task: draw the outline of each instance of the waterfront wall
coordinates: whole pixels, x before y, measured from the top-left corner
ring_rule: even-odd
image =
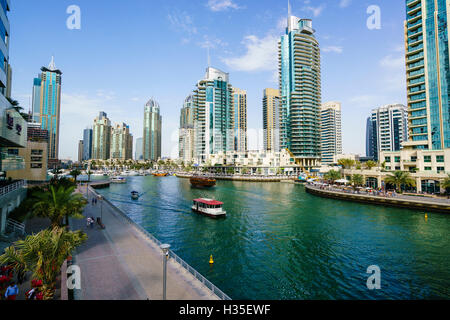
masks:
[[[223,176],[213,175],[209,175],[207,176],[217,180],[234,181],[256,182],[276,182],[287,181],[295,179],[296,178],[284,176]],[[188,174],[177,174],[175,175],[179,178],[185,178],[189,179],[194,175]]]
[[[450,213],[450,203],[441,203],[419,199],[415,200],[396,198],[390,198],[384,197],[350,193],[334,191],[322,189],[309,185],[305,185],[306,192],[321,197],[369,204],[375,205],[397,207],[428,212]]]

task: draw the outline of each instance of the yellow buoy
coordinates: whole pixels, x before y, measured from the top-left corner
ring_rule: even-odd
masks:
[[[425,215],[425,219],[427,220],[428,219],[428,215],[426,213]]]
[[[213,256],[211,254],[210,259],[209,263],[211,264],[214,264]]]

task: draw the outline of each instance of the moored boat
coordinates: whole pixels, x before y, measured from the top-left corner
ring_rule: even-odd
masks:
[[[125,178],[123,177],[112,177],[111,179],[111,183],[123,184],[127,182]]]
[[[223,203],[219,201],[208,199],[200,198],[202,199],[195,199],[193,202],[192,210],[195,212],[205,215],[209,217],[216,218],[225,217],[227,212],[223,210]]]
[[[190,182],[192,187],[205,188],[210,188],[215,186],[216,184],[216,179],[206,177],[194,176],[190,178]]]
[[[164,173],[158,172],[157,173],[153,173],[153,176],[160,177],[164,177],[168,176],[168,173]]]

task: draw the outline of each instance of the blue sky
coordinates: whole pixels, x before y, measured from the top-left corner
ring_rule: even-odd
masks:
[[[142,136],[143,106],[151,96],[160,102],[163,119],[163,156],[177,156],[179,111],[185,98],[204,75],[207,64],[207,47],[211,53],[211,65],[229,73],[232,85],[248,91],[248,125],[250,132],[249,148],[258,149],[262,143],[257,134],[262,128],[262,94],[265,87],[277,88],[277,41],[286,27],[288,1],[268,0],[64,0],[11,0],[12,11],[9,16],[11,23],[10,62],[13,68],[13,96],[25,109],[29,108],[33,80],[43,65],[48,65],[53,54],[57,67],[63,71],[60,159],[77,158],[78,140],[82,139],[82,130],[91,125],[99,111],[105,111],[113,122],[124,122],[129,124],[135,139]],[[342,101],[343,111],[343,140],[345,153],[365,153],[365,121],[372,108],[391,103],[406,103],[403,26],[405,15],[405,5],[403,0],[291,0],[292,14],[302,18],[311,18],[322,50],[322,101]],[[75,4],[81,8],[81,30],[70,30],[66,27],[67,7]],[[368,30],[366,22],[369,17],[367,9],[372,4],[381,8],[381,30]]]

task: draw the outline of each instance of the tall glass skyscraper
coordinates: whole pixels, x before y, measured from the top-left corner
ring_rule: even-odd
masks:
[[[61,90],[62,72],[56,68],[53,56],[52,59],[48,67],[41,67],[42,72],[39,77],[34,79],[33,88],[33,96],[32,100],[33,104],[33,117],[36,122],[41,123],[42,129],[48,130],[50,138],[49,141],[49,159],[58,159],[59,149],[60,117],[61,95]]]
[[[403,145],[419,150],[441,150],[450,147],[450,74],[449,45],[448,41],[449,31],[450,0],[406,0],[406,14],[405,31],[408,97],[410,141]]]
[[[92,159],[99,160],[107,160],[110,158],[111,142],[111,131],[112,129],[111,122],[108,118],[106,112],[100,112],[98,117],[94,120],[93,131],[92,154]]]
[[[194,127],[193,104],[193,95],[189,95],[185,100],[183,106],[181,110],[180,118],[179,141],[179,158],[186,162],[191,162],[194,157]]]
[[[281,103],[280,126],[280,144],[282,149],[287,148],[296,159],[298,164],[308,170],[318,165],[321,156],[320,149],[320,118],[321,96],[321,68],[319,44],[314,35],[315,31],[312,27],[312,21],[308,19],[300,19],[289,14],[286,34],[282,36],[279,42],[279,64]]]
[[[145,106],[144,113],[144,119],[143,142],[143,156],[144,160],[156,161],[161,158],[161,138],[162,118],[160,114],[160,107],[158,103],[154,100],[150,99]]]
[[[280,152],[280,90],[268,88],[264,90],[263,103],[263,114],[264,146],[264,150],[271,151]]]
[[[333,164],[335,157],[343,152],[342,145],[342,123],[341,125],[342,116],[341,109],[342,107],[340,102],[326,102],[321,107],[321,155],[323,164]]]
[[[111,144],[110,155],[111,153],[110,159],[125,160],[129,160],[133,158],[133,137],[130,132],[130,129],[128,125],[124,123],[118,124],[113,126],[111,130]]]
[[[194,91],[193,99],[194,111],[195,147],[194,153],[197,163],[205,163],[209,155],[218,153],[219,152],[234,151],[234,125],[233,116],[234,112],[233,97],[233,88],[229,81],[229,74],[215,68],[208,67],[204,78],[197,83],[197,87]]]
[[[233,120],[235,134],[234,141],[234,150],[239,152],[243,152],[247,151],[247,91],[236,88],[233,88],[233,102],[234,106],[233,115],[234,119]]]
[[[88,128],[89,129],[85,129],[83,133],[83,153],[82,160],[85,161],[90,160],[92,157],[92,146],[93,134],[93,130]]]

